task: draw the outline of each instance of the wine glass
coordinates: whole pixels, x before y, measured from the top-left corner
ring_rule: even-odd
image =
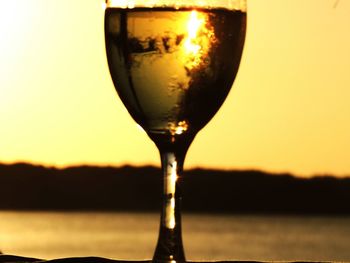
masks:
[[[106,0],[105,21],[105,34],[106,50],[111,77],[120,98],[135,121],[145,130],[160,152],[162,170],[163,198],[159,236],[153,260],[157,262],[185,262],[181,233],[180,203],[179,184],[182,178],[185,155],[196,134],[204,127],[220,108],[230,90],[238,70],[244,43],[246,27],[246,0],[123,0]]]

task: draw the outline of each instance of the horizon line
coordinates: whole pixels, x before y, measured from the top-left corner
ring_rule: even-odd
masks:
[[[149,164],[134,164],[130,163],[116,164],[100,164],[86,163],[63,165],[45,164],[27,161],[17,160],[18,161],[6,162],[0,161],[0,166],[8,166],[25,165],[35,167],[40,167],[46,169],[65,170],[75,168],[81,168],[85,167],[96,168],[107,168],[120,169],[124,168],[129,167],[137,169],[148,168],[161,169],[161,165]],[[290,176],[297,179],[303,179],[324,178],[329,177],[339,179],[350,179],[350,175],[341,175],[341,176],[328,173],[311,174],[306,176],[304,175],[299,175],[292,172],[284,171],[268,171],[263,169],[255,168],[224,168],[212,167],[194,166],[189,168],[185,168],[184,172],[199,170],[208,171],[231,172],[255,172],[269,175],[274,176]]]

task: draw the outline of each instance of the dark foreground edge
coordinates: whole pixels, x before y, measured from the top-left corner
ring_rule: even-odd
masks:
[[[26,257],[11,255],[0,255],[0,263],[16,263],[14,262],[23,263],[29,263],[29,262],[33,263],[33,262],[37,263],[42,262],[63,263],[94,263],[110,263],[131,262],[140,262],[144,263],[151,262],[146,260],[144,261],[130,261],[114,260],[105,258],[97,257],[81,257],[63,258],[48,260]]]
[[[34,258],[26,257],[11,255],[0,255],[0,263],[16,263],[14,262],[21,263],[39,263],[43,262],[48,263],[120,263],[124,262],[129,263],[150,263],[152,260],[140,260],[136,261],[128,260],[114,260],[105,258],[97,257],[80,257],[64,258],[48,260]],[[240,263],[238,262],[247,263],[251,262],[254,263],[258,263],[258,261],[208,261],[208,263],[231,263],[229,262]],[[292,263],[300,263],[305,262],[312,263],[309,261],[295,261]],[[191,263],[207,263],[204,261],[194,261]],[[321,263],[327,263],[326,261]],[[317,262],[311,262],[314,263],[319,263]]]

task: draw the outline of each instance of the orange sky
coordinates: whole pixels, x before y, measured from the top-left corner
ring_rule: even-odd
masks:
[[[239,73],[230,95],[217,115],[197,136],[188,153],[185,167],[201,166],[215,168],[261,169],[274,172],[288,171],[303,176],[315,174],[330,173],[341,176],[350,174],[350,1],[340,0],[335,9],[336,0],[249,0],[248,5],[248,30],[245,49]],[[159,156],[155,147],[129,116],[116,94],[109,75],[104,49],[103,10],[100,0],[20,0],[14,1],[0,0],[0,162],[26,161],[48,165],[102,164],[120,165],[126,163],[141,165],[150,163],[159,165]]]

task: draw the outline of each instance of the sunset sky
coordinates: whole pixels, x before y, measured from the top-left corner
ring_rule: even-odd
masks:
[[[245,48],[239,72],[228,98],[216,116],[197,136],[188,153],[185,168],[198,167],[232,169],[259,169],[271,172],[289,172],[302,176],[327,173],[339,176],[350,175],[350,0],[248,0],[248,28]],[[109,73],[105,54],[103,23],[104,13],[101,0],[0,0],[0,162],[10,163],[20,161],[59,167],[80,164],[104,165],[143,164],[159,165],[159,157],[157,149],[144,132],[139,129],[129,115],[116,94]]]

